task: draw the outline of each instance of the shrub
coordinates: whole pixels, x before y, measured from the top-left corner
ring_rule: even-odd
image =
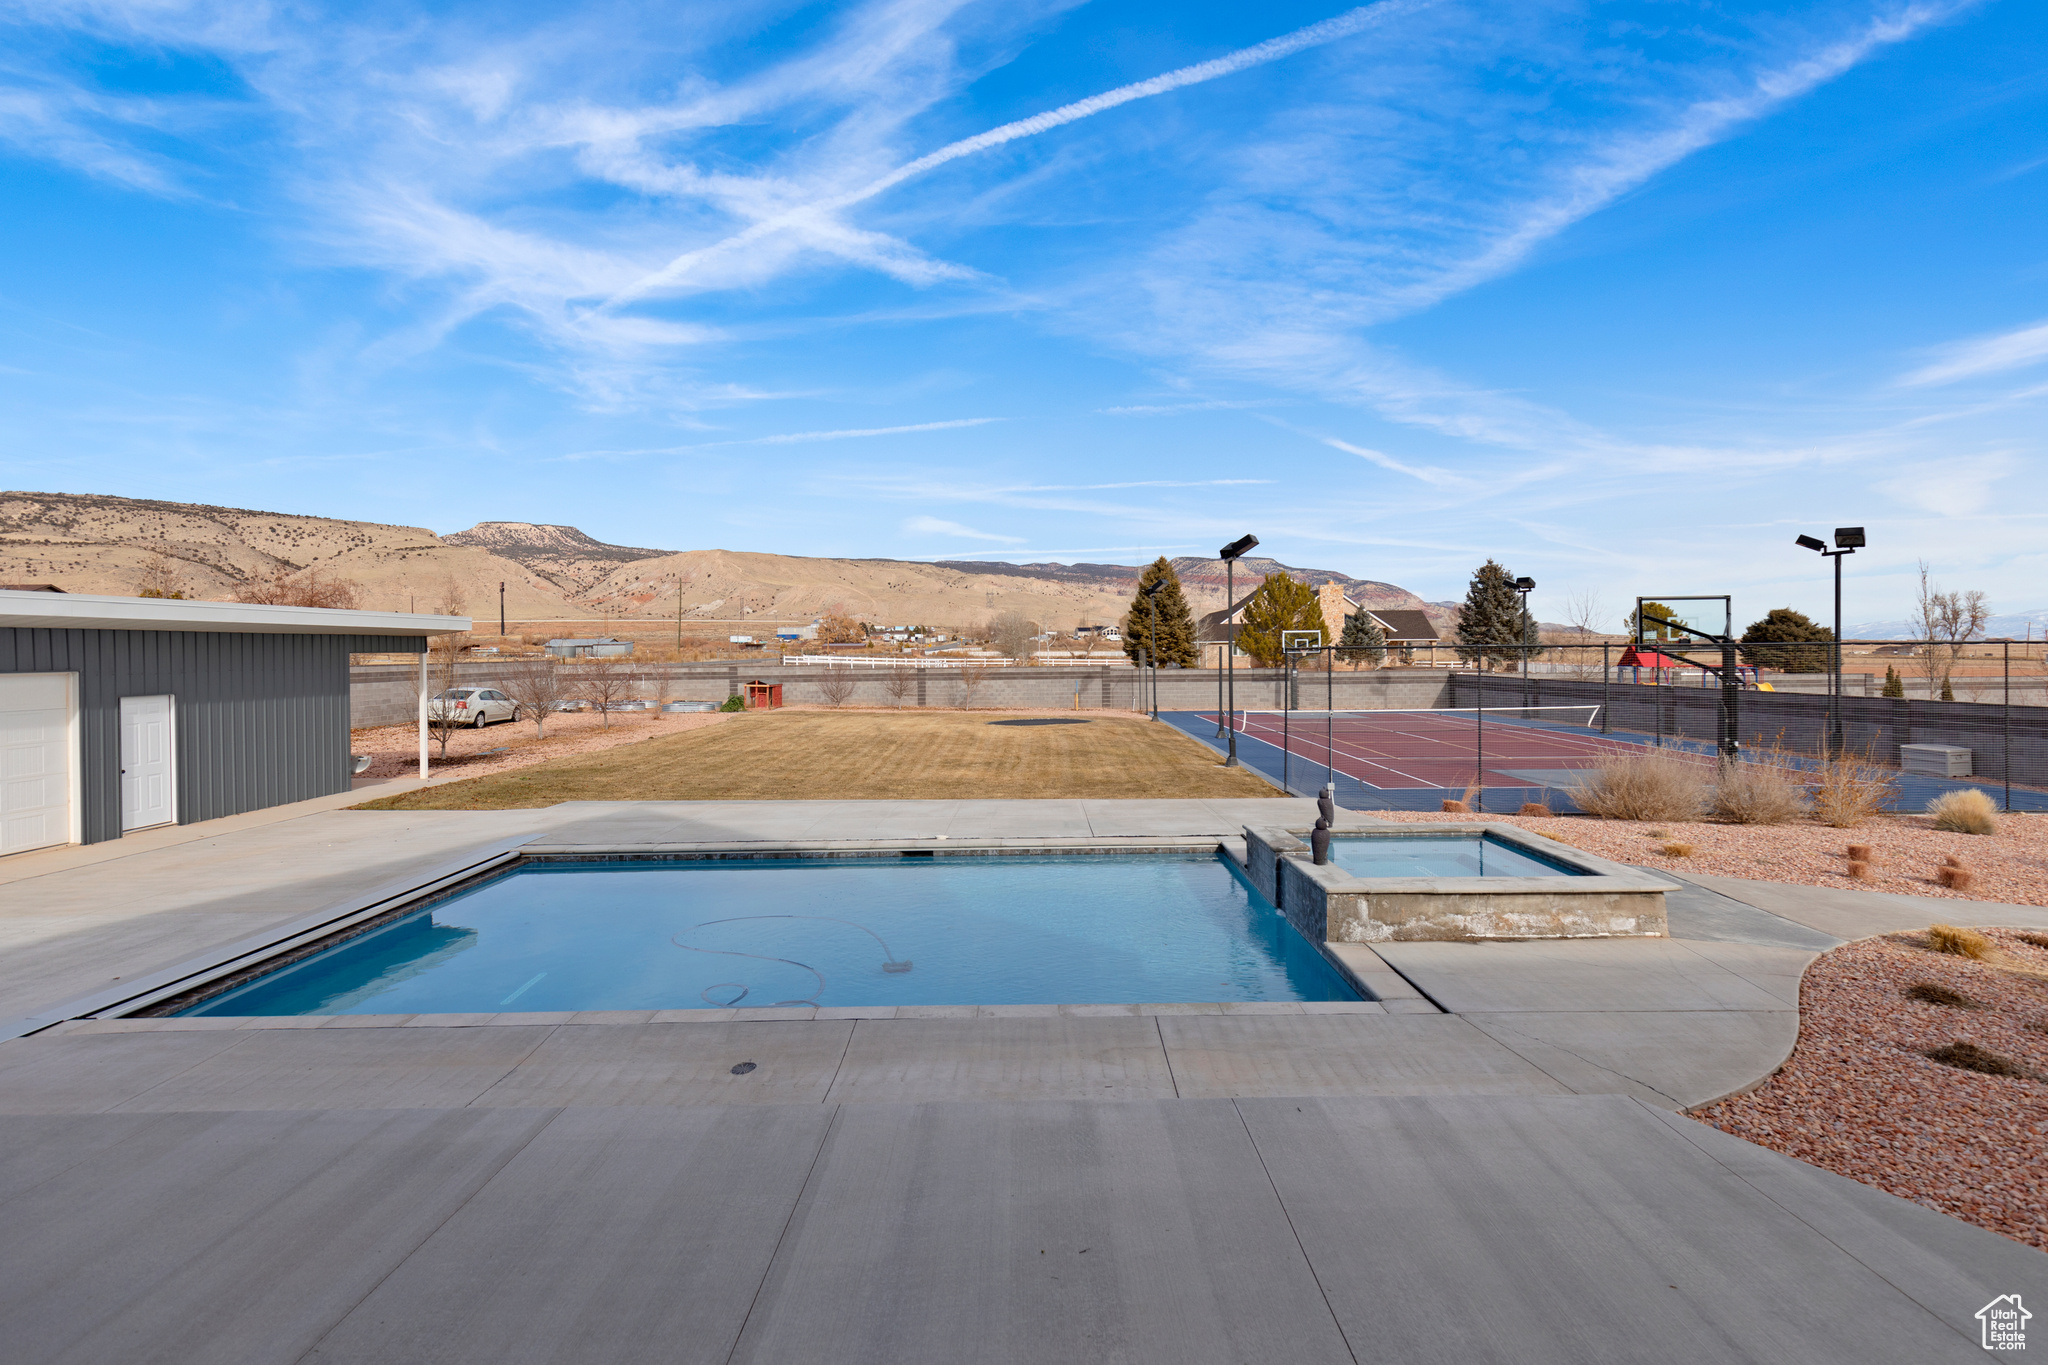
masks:
[[[1945,924],[1930,925],[1926,933],[1926,946],[1934,951],[1980,960],[1988,957],[1992,951],[1992,944],[1985,936],[1974,931]]]
[[[1851,843],[1847,846],[1846,855],[1850,860],[1867,862],[1871,861],[1871,845]]]
[[[1526,817],[1552,817],[1554,813],[1549,806],[1541,802],[1524,802],[1518,811],[1518,815]]]
[[[744,698],[738,695],[732,695],[718,708],[722,712],[740,712],[746,709]]]
[[[1465,801],[1452,799],[1444,799],[1441,804],[1443,813],[1468,813],[1469,807]]]
[[[1960,1040],[1940,1048],[1929,1050],[1925,1055],[1941,1064],[1993,1076],[2032,1078],[2031,1073],[2009,1058],[1970,1042]]]
[[[1869,880],[1872,875],[1870,864],[1861,860],[1850,860],[1846,866],[1846,873],[1850,878],[1860,880]]]
[[[1921,982],[1909,986],[1903,993],[1907,998],[1923,1002],[1952,1008],[1973,1009],[1982,1008],[1977,1002],[1957,991],[1937,983]]]
[[[1739,824],[1768,825],[1788,823],[1805,815],[1810,807],[1803,774],[1781,763],[1765,761],[1725,764],[1713,785],[1710,808],[1715,817]]]
[[[1969,870],[1960,866],[1944,865],[1936,869],[1936,882],[1946,888],[1957,890],[1967,890],[1974,881],[1974,874]]]
[[[1580,809],[1602,818],[1636,820],[1686,820],[1698,818],[1706,804],[1710,772],[1694,758],[1670,751],[1604,756],[1570,792]]]
[[[2034,933],[2022,932],[2014,935],[2019,941],[2038,948],[2048,949],[2048,935]]]
[[[1812,811],[1814,818],[1831,827],[1852,828],[1895,802],[1898,789],[1897,773],[1871,761],[1868,756],[1845,756],[1821,760],[1813,786]]]
[[[1673,841],[1662,844],[1660,850],[1666,857],[1682,858],[1691,856],[1695,851],[1694,845],[1680,841]]]
[[[1993,835],[1997,830],[1996,805],[1990,796],[1978,788],[1942,793],[1929,802],[1926,808],[1937,830],[1978,835]]]

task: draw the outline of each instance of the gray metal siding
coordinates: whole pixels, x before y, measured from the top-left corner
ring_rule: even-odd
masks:
[[[178,821],[184,824],[349,790],[349,656],[353,653],[418,653],[424,642],[412,637],[255,634],[251,633],[0,628],[0,673],[76,672],[79,676],[82,824],[85,843],[120,837],[119,702],[124,696],[174,695]]]

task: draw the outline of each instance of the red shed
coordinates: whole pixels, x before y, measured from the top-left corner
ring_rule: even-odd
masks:
[[[779,683],[770,683],[759,680],[752,680],[745,684],[745,701],[748,709],[777,709],[783,706],[783,685]]]

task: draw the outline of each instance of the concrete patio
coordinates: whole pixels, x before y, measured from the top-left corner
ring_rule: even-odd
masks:
[[[1942,1360],[1978,1354],[1975,1311],[1998,1294],[2044,1289],[2048,1258],[2011,1241],[1741,1142],[1674,1112],[1762,1080],[1793,1045],[1802,968],[1840,938],[1956,916],[1960,904],[1696,878],[1671,892],[1669,940],[1382,944],[1371,979],[1385,1000],[1352,1004],[1070,1006],[69,1022],[0,1044],[0,1198],[8,1263],[0,1325],[20,1361],[1217,1360]],[[1308,802],[629,803],[470,813],[313,811],[114,855],[31,854],[0,864],[0,1015],[29,1018],[319,912],[336,902],[520,841],[557,849],[859,840],[1231,839],[1250,820],[1302,819]],[[2042,909],[1978,905],[1971,922],[2048,926]]]

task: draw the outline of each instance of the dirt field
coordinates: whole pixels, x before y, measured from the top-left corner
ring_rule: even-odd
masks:
[[[698,800],[1130,798],[1272,797],[1280,794],[1248,769],[1225,770],[1214,753],[1171,727],[1130,716],[971,712],[923,713],[787,711],[732,714],[719,723],[365,803],[357,809],[497,809],[537,807],[575,800]],[[1010,724],[1018,719],[1058,723]]]

